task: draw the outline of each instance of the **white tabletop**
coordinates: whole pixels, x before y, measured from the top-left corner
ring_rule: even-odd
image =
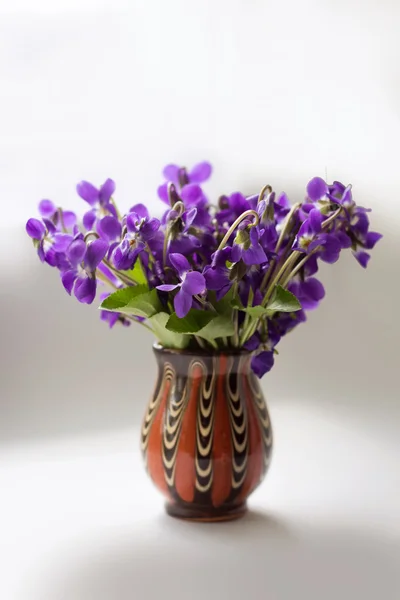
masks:
[[[139,434],[137,429],[14,446],[3,449],[0,464],[1,514],[0,565],[0,598],[8,600],[110,600],[171,598],[175,600],[265,598],[273,600],[303,598],[308,600],[371,599],[397,600],[400,596],[400,519],[399,450],[395,436],[377,436],[372,423],[361,425],[355,420],[341,419],[326,409],[319,411],[313,406],[286,403],[272,408],[276,444],[272,466],[265,482],[251,499],[249,514],[240,521],[222,524],[192,524],[178,521],[164,515],[162,498],[148,480],[142,466],[138,445]]]

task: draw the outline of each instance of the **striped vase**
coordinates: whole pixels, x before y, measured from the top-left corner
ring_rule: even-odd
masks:
[[[154,349],[158,364],[159,372],[153,396],[148,405],[143,423],[141,443],[146,468],[152,480],[167,500],[166,509],[169,514],[179,518],[202,521],[218,521],[238,518],[246,512],[246,499],[263,479],[269,466],[272,448],[272,433],[268,411],[257,379],[250,370],[250,353],[244,352],[214,354],[171,350],[155,345]]]

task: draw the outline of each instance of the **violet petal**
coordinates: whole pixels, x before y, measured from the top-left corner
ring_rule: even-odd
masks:
[[[77,277],[74,289],[74,293],[77,299],[82,303],[90,304],[94,301],[96,294],[96,280],[97,279],[83,275]]]
[[[201,183],[209,179],[212,173],[212,167],[210,163],[206,161],[197,164],[193,167],[189,173],[189,179],[191,183]]]
[[[99,201],[101,205],[106,205],[109,203],[110,199],[114,193],[116,188],[115,183],[112,179],[108,178],[101,186],[99,192]]]
[[[313,201],[317,201],[325,197],[329,190],[329,189],[326,183],[323,179],[319,177],[315,177],[308,182],[307,189],[307,194],[309,198]]]
[[[161,291],[168,292],[172,291],[181,286],[179,285],[181,284],[174,284],[176,285],[168,284],[165,284],[157,286],[157,289]]]
[[[78,195],[92,206],[96,204],[99,199],[99,190],[92,184],[86,181],[81,181],[76,187]]]
[[[120,237],[122,228],[120,222],[115,217],[111,216],[104,216],[98,223],[97,229],[98,229],[100,234],[107,239],[111,241],[116,239]]]
[[[272,369],[274,362],[274,353],[271,351],[262,351],[257,355],[253,357],[251,363],[251,367],[254,373],[260,378]]]
[[[108,249],[108,244],[105,240],[97,239],[88,244],[84,261],[85,266],[91,271],[95,271],[96,267],[102,260],[106,254]]]
[[[371,257],[370,256],[367,252],[361,251],[355,251],[357,252],[353,252],[353,254],[356,259],[363,268],[366,268]]]
[[[45,234],[45,227],[43,223],[37,219],[36,218],[32,218],[27,221],[26,226],[26,231],[29,236],[34,239],[41,240],[42,238]]]
[[[165,166],[162,173],[164,177],[168,182],[172,182],[177,185],[178,183],[179,185],[179,172],[180,168],[178,165],[170,164]]]
[[[80,239],[76,239],[70,244],[66,252],[67,256],[70,261],[72,266],[76,267],[80,263],[81,263],[85,255],[87,250],[86,245],[84,241]]]
[[[131,213],[131,212],[135,213],[141,218],[149,218],[149,214],[148,210],[146,206],[140,203],[138,203],[130,208],[129,212]]]
[[[46,217],[48,218],[52,217],[57,210],[56,206],[55,205],[51,200],[44,199],[40,201],[39,206],[39,211],[42,217]]]
[[[83,223],[84,227],[88,230],[91,230],[96,220],[96,214],[94,210],[89,210],[91,211],[86,212],[83,217]]]
[[[178,273],[181,278],[186,272],[190,270],[190,265],[187,259],[182,254],[178,253],[170,253],[169,256],[170,261],[173,266]]]
[[[77,276],[77,271],[75,270],[69,270],[62,273],[62,283],[69,295],[71,295],[75,280],[76,280]]]
[[[206,284],[204,276],[200,272],[194,271],[188,272],[182,284],[182,290],[186,293],[193,295],[202,293],[205,290]]]
[[[174,298],[174,305],[175,311],[178,317],[182,318],[186,316],[190,310],[192,305],[192,295],[188,294],[181,288]]]

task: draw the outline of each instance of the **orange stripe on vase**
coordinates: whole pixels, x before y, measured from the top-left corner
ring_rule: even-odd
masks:
[[[232,446],[230,422],[227,393],[228,393],[226,382],[227,372],[227,356],[221,355],[219,359],[219,369],[217,380],[215,403],[213,446],[213,482],[211,496],[214,507],[220,506],[226,501],[230,494],[232,483]]]
[[[248,496],[257,486],[262,477],[263,469],[263,449],[260,425],[257,416],[251,389],[249,383],[247,374],[243,374],[243,385],[245,394],[248,420],[248,438],[249,442],[247,474],[238,497],[239,502],[245,501]]]
[[[171,499],[167,482],[166,483],[162,454],[162,447],[164,419],[167,401],[168,400],[171,386],[171,380],[165,379],[163,386],[162,397],[158,407],[150,430],[147,451],[147,467],[151,478],[157,487],[170,499]]]
[[[199,388],[202,382],[204,371],[201,364],[196,363],[189,373],[189,380],[191,383],[190,394],[183,418],[177,452],[175,472],[175,490],[182,500],[189,503],[193,502],[195,493],[196,473],[195,465],[197,412]]]

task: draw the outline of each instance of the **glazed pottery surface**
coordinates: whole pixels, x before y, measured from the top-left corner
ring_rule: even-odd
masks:
[[[142,450],[147,470],[154,483],[167,499],[166,509],[169,514],[180,518],[203,521],[216,521],[234,519],[243,515],[246,510],[246,500],[264,477],[270,463],[272,447],[272,433],[269,416],[259,383],[250,368],[251,355],[247,352],[204,354],[165,349],[155,344],[154,348],[159,370],[155,390],[147,408],[142,429]]]

